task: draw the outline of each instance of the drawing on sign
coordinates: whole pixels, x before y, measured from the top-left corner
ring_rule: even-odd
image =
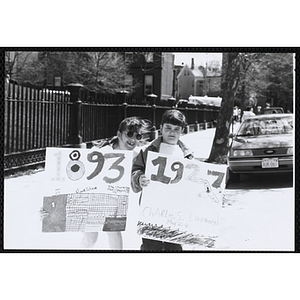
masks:
[[[210,185],[209,181],[207,179],[203,179],[199,177],[200,167],[199,165],[193,164],[187,164],[186,167],[188,169],[193,169],[193,172],[188,176],[185,179],[198,183],[202,185],[203,185],[203,190],[201,190],[198,194],[199,197],[208,197],[213,201],[217,203],[220,201],[220,200],[215,193],[212,188],[213,187],[217,189],[216,193],[222,193],[221,186],[221,184],[224,178],[225,174],[226,173],[222,172],[208,170],[207,173],[208,177],[210,175],[217,176],[217,179]]]
[[[42,232],[49,232],[80,231],[124,231],[126,226],[126,219],[128,204],[128,197],[130,189],[130,174],[132,158],[132,153],[125,151],[103,153],[92,149],[75,149],[47,148],[46,157],[46,171],[50,180],[48,195],[44,197],[42,212],[43,217]]]
[[[161,240],[170,242],[174,243],[185,244],[195,244],[210,248],[214,246],[216,236],[206,237],[185,232],[183,232],[178,229],[173,229],[169,226],[170,227],[163,227],[163,225],[158,226],[157,224],[145,223],[138,220],[138,234],[147,236],[149,238]]]
[[[218,165],[214,165],[200,162],[181,159],[159,153],[149,152],[148,155],[146,169],[146,176],[151,179],[149,187],[143,189],[141,204],[141,215],[138,224],[138,233],[144,237],[169,242],[184,244],[197,244],[206,247],[213,247],[218,234],[222,204],[226,167]]]
[[[126,216],[128,205],[128,196],[124,195],[122,196],[106,194],[96,194],[73,194],[57,195],[49,197],[44,197],[43,208],[45,214],[48,214],[44,218],[42,232],[48,232],[81,231],[124,231],[126,224]]]

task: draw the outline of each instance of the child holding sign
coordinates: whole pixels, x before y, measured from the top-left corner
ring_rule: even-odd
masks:
[[[138,154],[134,150],[138,143],[142,138],[142,133],[148,130],[149,123],[136,117],[131,117],[125,119],[120,123],[116,137],[109,141],[105,141],[94,146],[93,148],[98,148],[110,150],[126,150],[133,151],[133,158]],[[123,243],[121,231],[107,232],[109,245],[112,250],[123,250]],[[93,247],[97,240],[98,236],[98,232],[84,232],[84,238],[82,239],[81,246],[86,247]]]
[[[132,187],[134,192],[140,192],[141,190],[149,185],[150,181],[144,174],[148,151],[157,152],[177,156],[179,155],[189,159],[193,159],[193,154],[179,139],[186,124],[185,116],[178,110],[172,109],[165,112],[162,118],[160,128],[162,136],[153,141],[145,150],[141,150],[137,157],[133,160],[132,177]],[[141,246],[141,250],[148,251],[181,251],[182,249],[181,245],[179,244],[165,242],[143,238],[143,243]]]

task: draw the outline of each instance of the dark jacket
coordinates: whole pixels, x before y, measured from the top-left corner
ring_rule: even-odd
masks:
[[[140,187],[139,180],[140,176],[144,174],[145,173],[145,169],[148,151],[157,152],[159,152],[160,146],[162,142],[162,137],[159,137],[151,143],[145,150],[141,150],[137,156],[133,161],[131,183],[133,191],[136,193],[140,192],[143,189]],[[186,147],[184,143],[179,140],[177,144],[181,149],[183,152],[184,157],[190,159],[194,158],[193,153],[191,150]]]

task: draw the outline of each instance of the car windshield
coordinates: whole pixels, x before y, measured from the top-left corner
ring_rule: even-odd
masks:
[[[284,113],[283,109],[281,108],[266,108],[263,110],[264,114],[279,113]]]
[[[272,117],[260,119],[253,118],[245,120],[242,124],[236,136],[251,136],[264,135],[279,134],[283,134],[292,133],[293,129],[293,120],[292,116],[288,116],[284,117],[279,117],[281,118]]]

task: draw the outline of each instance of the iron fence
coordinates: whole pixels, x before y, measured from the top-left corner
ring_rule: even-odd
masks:
[[[101,94],[90,91],[79,85],[69,85],[66,90],[52,90],[18,85],[14,83],[7,83],[5,87],[4,168],[5,172],[14,171],[20,168],[45,163],[45,147],[56,147],[77,146],[82,143],[89,144],[93,141],[114,136],[122,119],[126,117],[137,116],[150,120],[158,130],[161,118],[166,109],[170,109],[175,104],[161,101],[154,102],[146,98],[137,99],[125,94],[109,95]],[[211,127],[213,121],[217,119],[219,107],[192,106],[188,105],[187,107],[178,107],[185,115],[189,124],[187,132]]]

